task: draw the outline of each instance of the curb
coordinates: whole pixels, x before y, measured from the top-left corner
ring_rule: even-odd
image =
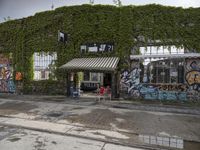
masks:
[[[98,138],[86,136],[79,135],[67,133],[69,131],[64,132],[60,132],[46,129],[34,128],[21,125],[15,125],[2,122],[0,122],[0,125],[3,125],[16,128],[22,129],[26,129],[34,131],[42,132],[47,133],[60,135],[65,136],[69,136],[73,137],[86,139],[90,140],[103,142],[107,144],[112,144],[124,146],[134,148],[139,148],[151,150],[160,150],[160,147],[156,147],[156,145],[152,145],[152,147],[149,146],[149,145],[133,143],[134,144],[127,143],[116,141],[108,140],[108,139],[106,140]],[[165,150],[163,147],[162,150]]]
[[[165,107],[167,106],[152,105],[154,106],[150,105],[146,105],[148,104],[143,105],[127,104],[117,103],[119,104],[105,104],[103,105],[112,107],[116,108],[125,109],[130,109],[141,110],[148,111],[161,112],[172,113],[183,114],[200,115],[200,109],[198,109],[187,107],[176,107],[172,106],[172,107],[169,106]]]

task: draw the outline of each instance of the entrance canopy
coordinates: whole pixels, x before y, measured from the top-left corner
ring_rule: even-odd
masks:
[[[111,72],[116,70],[119,60],[119,58],[117,57],[101,57],[97,58],[79,58],[73,59],[67,63],[61,66],[60,69],[68,70],[83,71],[87,70],[88,71],[98,71],[102,72],[106,71]]]

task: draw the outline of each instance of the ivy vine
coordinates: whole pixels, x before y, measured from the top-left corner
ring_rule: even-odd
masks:
[[[31,81],[33,77],[33,53],[43,51],[57,52],[58,56],[58,59],[56,63],[57,67],[62,65],[74,57],[84,57],[107,56],[117,56],[121,58],[121,62],[120,67],[126,67],[124,59],[128,58],[133,47],[143,46],[147,46],[150,40],[155,45],[174,45],[178,47],[183,46],[189,50],[200,52],[200,8],[190,8],[186,9],[173,7],[169,7],[152,4],[154,5],[136,6],[126,6],[118,7],[106,5],[89,5],[73,6],[57,8],[56,10],[38,13],[33,16],[21,19],[8,21],[0,24],[0,52],[3,53],[13,52],[13,63],[16,71],[20,71],[24,73],[25,81]],[[101,54],[87,54],[83,56],[80,52],[80,44],[93,43],[114,42],[114,52]],[[69,34],[69,40],[67,44],[59,43],[57,40],[58,29]],[[143,38],[143,40],[139,40],[139,36]]]

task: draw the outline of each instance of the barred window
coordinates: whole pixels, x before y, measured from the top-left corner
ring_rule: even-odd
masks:
[[[56,68],[55,63],[55,62],[57,59],[57,53],[55,52],[35,52],[34,55],[34,80],[41,80],[54,79],[54,80],[56,79],[55,76],[54,72]]]
[[[184,54],[184,48],[178,48],[173,45],[169,46],[159,46],[161,47],[154,46],[140,47],[140,51],[141,55],[145,55],[148,56],[144,59],[140,61],[144,66],[143,76],[141,73],[142,78],[141,76],[141,82],[150,83],[170,83],[174,84],[179,83],[183,83],[184,81],[184,69],[183,65],[178,65],[183,63],[183,59],[177,58],[178,59],[173,59],[167,58],[169,59],[164,59],[165,56],[168,55],[180,54]],[[160,55],[159,56],[157,59],[156,55]],[[151,57],[151,55],[153,55],[156,57]],[[164,56],[163,59],[161,56]]]

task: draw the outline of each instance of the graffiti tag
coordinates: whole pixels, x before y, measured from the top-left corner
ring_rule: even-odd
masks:
[[[186,80],[189,85],[198,84],[200,84],[200,72],[198,71],[189,71],[191,72],[187,72],[186,76]]]

